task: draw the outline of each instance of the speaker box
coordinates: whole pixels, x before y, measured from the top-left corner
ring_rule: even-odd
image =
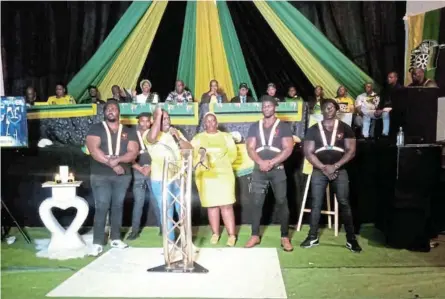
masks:
[[[411,87],[395,91],[392,96],[392,105],[393,109],[391,113],[391,130],[390,134],[395,137],[400,127],[403,127],[406,143],[433,143],[437,141],[437,131],[441,129],[437,127],[438,113],[438,100],[440,91],[439,88]]]
[[[432,199],[439,185],[441,166],[441,146],[437,145],[428,145],[407,145],[403,147],[399,147],[397,157],[398,160],[396,178],[393,198],[387,207],[387,221],[386,234],[388,245],[397,248],[403,248],[413,250],[428,251],[429,247],[431,214],[431,209]]]

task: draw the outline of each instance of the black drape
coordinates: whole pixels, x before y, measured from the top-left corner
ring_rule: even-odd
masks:
[[[179,53],[181,45],[184,22],[187,2],[183,1],[173,1],[168,4],[156,34],[151,48],[146,61],[140,75],[138,82],[147,77],[153,83],[152,91],[159,93],[163,102],[169,93],[174,90],[174,84],[176,79],[179,60]]]
[[[92,2],[2,2],[2,27],[1,31],[2,56],[4,67],[5,91],[7,95],[22,95],[27,85],[35,86],[40,97],[45,100],[47,96],[53,94],[56,82],[68,83],[94,53],[132,2]],[[405,12],[406,2],[313,2],[297,1],[292,3],[312,22],[347,56],[380,83],[384,81],[387,72],[395,69],[403,73],[404,47],[404,30],[402,18]],[[258,94],[263,94],[268,82],[277,83],[280,95],[284,95],[289,84],[295,84],[303,96],[311,95],[313,88],[251,1],[235,2],[227,1],[254,86]],[[149,78],[153,84],[153,90],[160,93],[163,99],[173,87],[176,76],[184,19],[186,2],[171,1],[168,5],[148,57],[139,78]]]
[[[56,82],[61,82],[67,84],[72,78],[92,56],[110,32],[131,3],[132,2],[68,2],[1,2],[1,39],[4,68],[5,94],[10,95],[23,95],[27,86],[35,86],[39,96],[43,101],[50,95],[54,95]]]

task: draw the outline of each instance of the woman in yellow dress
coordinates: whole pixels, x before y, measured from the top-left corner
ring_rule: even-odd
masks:
[[[48,105],[67,105],[76,104],[76,102],[72,96],[68,94],[67,94],[65,86],[60,83],[56,85],[55,93],[57,94],[54,96],[50,96],[47,101]]]
[[[196,160],[200,162],[196,168],[195,175],[195,179],[199,194],[200,199],[202,206],[208,209],[208,216],[213,235],[211,239],[211,244],[217,244],[220,238],[220,213],[229,236],[227,246],[233,247],[236,243],[235,220],[233,206],[235,202],[235,178],[232,166],[237,156],[237,148],[232,136],[228,133],[219,131],[216,116],[209,112],[204,117],[204,121],[205,131],[196,135],[191,142],[194,149]]]

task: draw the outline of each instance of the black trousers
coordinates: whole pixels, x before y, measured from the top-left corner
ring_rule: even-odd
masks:
[[[338,177],[330,183],[328,178],[319,169],[314,169],[311,178],[311,184],[312,204],[311,211],[310,230],[309,235],[315,238],[318,234],[318,229],[321,210],[325,196],[326,190],[328,183],[332,186],[336,195],[340,208],[342,218],[347,236],[348,239],[354,239],[355,237],[353,224],[353,220],[348,198],[349,198],[349,180],[347,171],[344,169],[339,170]]]
[[[95,209],[93,229],[93,243],[99,245],[105,245],[105,234],[106,216],[111,207],[110,219],[111,225],[111,240],[120,240],[120,231],[122,226],[123,206],[126,193],[131,181],[132,177],[131,175],[113,176],[109,176],[91,175],[90,179],[91,181],[92,190],[95,202]]]
[[[281,232],[281,237],[288,237],[289,233],[289,213],[287,197],[287,185],[286,176],[284,168],[278,169],[275,168],[268,172],[263,172],[258,169],[254,169],[251,178],[251,183],[250,192],[252,200],[252,216],[251,220],[252,230],[252,236],[260,236],[260,225],[263,207],[269,184],[271,185],[274,194],[276,207],[280,214]]]

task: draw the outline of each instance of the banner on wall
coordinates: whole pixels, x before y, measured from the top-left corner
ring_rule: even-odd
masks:
[[[438,82],[445,78],[445,65],[439,62],[445,61],[445,8],[440,8],[413,15],[408,15],[404,18],[406,23],[406,32],[405,67],[405,85],[410,84],[412,80],[409,72],[413,68],[420,68],[424,70],[427,78],[436,80]]]
[[[352,122],[352,113],[338,113],[337,115],[340,120],[351,126]],[[311,114],[309,118],[309,124],[308,128],[309,128],[313,125],[323,120],[323,118],[322,114]],[[302,173],[308,175],[312,174],[313,168],[312,164],[310,164],[308,160],[304,159],[303,169]]]
[[[28,145],[27,113],[26,108],[25,101],[24,97],[4,97],[2,96],[0,100],[0,113],[1,117],[0,128],[0,147],[27,147]]]

